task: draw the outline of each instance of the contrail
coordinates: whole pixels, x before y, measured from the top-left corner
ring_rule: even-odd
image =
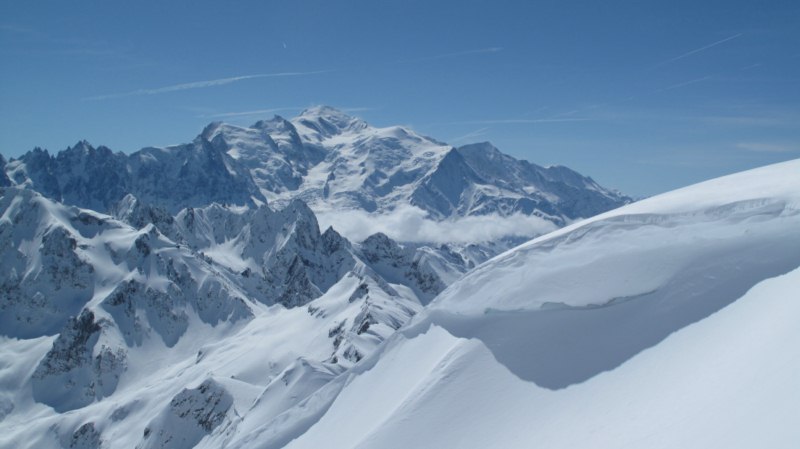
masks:
[[[454,143],[480,136],[485,134],[485,132],[490,128],[485,127],[468,133],[459,137],[454,138],[447,140],[451,143]]]
[[[282,72],[246,75],[210,80],[199,81],[179,84],[156,88],[146,89],[140,89],[128,92],[95,96],[84,98],[84,100],[101,100],[133,96],[152,95],[177,91],[210,87],[224,85],[236,82],[250,79],[276,77],[282,77],[301,76],[319,74],[332,72],[332,70],[323,70],[319,71],[299,72]]]
[[[539,119],[495,119],[483,120],[465,121],[448,123],[448,124],[469,125],[482,125],[505,124],[526,124],[549,123],[579,122],[592,121],[595,120],[591,118],[543,118]]]
[[[664,91],[676,89],[697,83],[708,80],[712,78],[710,75],[699,78],[675,84],[656,91],[656,92],[660,91]]]
[[[491,47],[487,48],[477,49],[441,54],[413,59],[395,61],[389,64],[398,64],[422,62],[436,60],[469,55],[491,53],[497,53],[503,51],[503,47]]]
[[[733,35],[726,38],[704,46],[693,50],[657,64],[655,67],[657,67],[669,64],[685,58],[697,53],[704,51],[722,44],[737,38],[743,35],[743,33],[740,33]]]
[[[219,118],[242,117],[246,116],[263,115],[272,114],[278,112],[290,110],[302,110],[304,107],[283,107],[281,108],[276,108],[256,110],[236,112],[215,113],[215,114],[204,115],[203,117]]]

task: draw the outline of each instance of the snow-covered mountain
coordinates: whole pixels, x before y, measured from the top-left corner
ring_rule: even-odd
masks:
[[[165,208],[174,213],[185,207],[204,206],[213,202],[225,204],[252,205],[262,203],[264,199],[247,171],[225,154],[217,150],[207,141],[199,137],[191,143],[164,148],[145,148],[130,155],[115,153],[103,146],[95,148],[84,140],[54,156],[47,151],[37,148],[6,164],[5,172],[14,184],[33,189],[56,201],[102,212],[109,211],[128,194]]]
[[[214,122],[189,144],[123,154],[82,142],[54,156],[39,148],[0,165],[0,448],[528,447],[534,443],[549,447],[789,447],[800,438],[793,421],[800,413],[800,361],[797,357],[800,273],[800,159],[732,175],[610,210],[630,200],[564,167],[542,167],[509,157],[486,142],[454,148],[401,127],[376,128],[332,108],[316,106],[289,121],[278,117],[244,128]],[[469,224],[524,217],[523,224],[544,220],[550,228],[567,226],[506,251],[514,240],[442,243],[398,241],[381,232],[352,242],[332,227],[321,229],[316,213],[362,214],[377,219],[411,207],[453,234]]]
[[[5,171],[13,183],[35,189],[59,202],[107,212],[128,194],[174,213],[186,207],[204,206],[213,202],[235,205],[258,205],[266,199],[281,207],[301,198],[316,212],[354,209],[369,212],[389,212],[408,204],[419,208],[434,220],[463,216],[495,214],[505,216],[517,213],[542,216],[560,226],[577,218],[591,216],[629,202],[629,198],[598,185],[594,181],[564,167],[545,168],[507,156],[487,143],[456,148],[400,126],[377,128],[331,107],[311,107],[290,121],[278,116],[244,128],[218,122],[210,124],[191,143],[164,148],[146,148],[128,156],[82,142],[54,156],[38,148],[6,164]]]
[[[393,447],[520,447],[536,440],[549,447],[643,445],[659,447],[753,446],[788,447],[798,438],[793,421],[798,412],[797,309],[794,292],[800,289],[800,160],[722,178],[645,200],[580,222],[527,243],[486,262],[457,281],[466,253],[451,248],[404,245],[378,234],[354,245],[330,229],[321,233],[310,209],[298,200],[282,208],[210,205],[184,209],[175,215],[128,195],[112,208],[114,216],[59,204],[27,188],[7,187],[0,191],[0,258],[3,262],[0,325],[0,446],[25,448],[114,447],[166,448]]]
[[[335,209],[356,209],[385,212],[409,204],[420,208],[436,219],[458,216],[519,213],[541,215],[562,225],[568,220],[590,216],[628,202],[629,198],[599,186],[592,180],[564,167],[545,168],[507,156],[487,143],[455,148],[400,126],[377,128],[333,108],[318,106],[306,110],[292,120],[277,117],[246,128],[220,123],[209,125],[202,134],[250,169],[256,182],[270,201],[281,203],[299,197],[316,211]]]
[[[318,407],[320,418],[286,447],[404,448],[409,447],[713,447],[795,447],[800,437],[795,417],[800,416],[800,360],[798,356],[800,300],[800,159],[717,179],[654,197],[586,220],[528,242],[489,261],[450,286],[379,351],[308,399],[303,407]],[[271,448],[272,442],[234,439],[230,447]]]
[[[363,253],[331,229],[321,234],[312,212],[299,200],[280,210],[212,205],[186,209],[174,217],[129,195],[114,208],[116,217],[54,202],[31,190],[9,187],[0,190],[0,260],[4,261],[0,282],[0,363],[0,426],[9,431],[0,436],[0,447],[191,447],[206,435],[239,419],[252,407],[264,419],[274,419],[323,384],[369,354],[445,286],[425,261],[398,260],[390,282],[377,273],[385,272],[384,253],[364,262]]]

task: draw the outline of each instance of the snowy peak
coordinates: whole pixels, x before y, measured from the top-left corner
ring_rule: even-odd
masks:
[[[466,162],[463,156],[456,149],[450,149],[439,162],[432,172],[420,180],[411,197],[411,204],[419,207],[438,218],[445,218],[451,216],[461,216],[470,215],[472,203],[470,196],[476,185],[487,184]]]
[[[302,113],[292,121],[297,125],[301,126],[312,132],[317,133],[319,136],[327,138],[341,134],[346,131],[355,132],[366,130],[369,126],[367,123],[360,119],[351,116],[342,111],[329,106],[320,105],[308,108],[301,112]]]
[[[186,207],[202,207],[212,203],[255,206],[269,201],[281,209],[295,199],[303,199],[316,213],[356,209],[370,213],[389,214],[409,205],[417,206],[432,221],[479,215],[533,215],[560,225],[626,204],[630,198],[599,186],[596,182],[562,166],[546,168],[506,155],[487,142],[455,148],[400,126],[377,128],[330,106],[314,106],[289,121],[277,115],[246,128],[218,122],[211,123],[191,143],[163,148],[146,148],[128,156],[82,142],[53,157],[43,150],[33,150],[4,168],[10,183],[34,189],[56,200],[107,212],[128,194],[173,214]]]
[[[12,168],[15,184],[32,188],[57,201],[101,211],[109,211],[129,193],[152,204],[163,207],[174,213],[184,207],[204,205],[214,201],[242,205],[264,200],[259,189],[253,182],[249,171],[200,135],[193,143],[166,148],[146,148],[128,156],[122,153],[115,153],[103,146],[96,148],[83,141],[53,156],[39,149],[24,154]]]
[[[246,168],[250,177],[264,195],[271,200],[281,194],[290,195],[300,187],[310,168],[322,161],[325,156],[325,150],[316,146],[304,144],[293,123],[277,116],[273,119],[260,121],[248,129],[222,123],[214,123],[208,126],[203,134],[217,148],[224,152],[239,165]]]
[[[501,152],[489,142],[459,146],[458,151],[464,158],[467,164],[489,185],[503,189],[500,193],[489,194],[489,190],[484,187],[473,197],[472,210],[475,214],[493,213],[499,209],[504,214],[517,212],[529,215],[537,212],[552,217],[551,219],[562,225],[568,220],[592,216],[605,211],[632,202],[630,198],[619,193],[602,187],[593,180],[563,166],[556,166],[545,168],[523,160],[518,160]]]

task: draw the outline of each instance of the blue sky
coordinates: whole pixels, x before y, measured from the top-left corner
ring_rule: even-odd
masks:
[[[347,110],[377,126],[403,124],[453,145],[488,140],[507,153],[539,164],[564,164],[634,196],[649,195],[731,172],[800,157],[800,1],[439,1],[327,1],[244,2],[173,1],[1,2],[0,13],[0,153],[13,157],[38,146],[57,152],[81,139],[126,152],[189,141],[210,121],[219,120],[245,125],[276,113],[290,117],[309,105],[326,104]]]

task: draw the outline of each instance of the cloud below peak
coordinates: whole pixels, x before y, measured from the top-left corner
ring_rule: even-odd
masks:
[[[330,226],[349,239],[358,242],[377,232],[381,232],[398,241],[421,243],[464,243],[485,242],[507,237],[534,237],[557,229],[554,224],[539,217],[517,214],[505,217],[497,215],[470,216],[438,221],[428,218],[424,211],[414,206],[402,206],[390,212],[380,213],[369,213],[361,210],[319,211],[317,215],[322,230]]]

